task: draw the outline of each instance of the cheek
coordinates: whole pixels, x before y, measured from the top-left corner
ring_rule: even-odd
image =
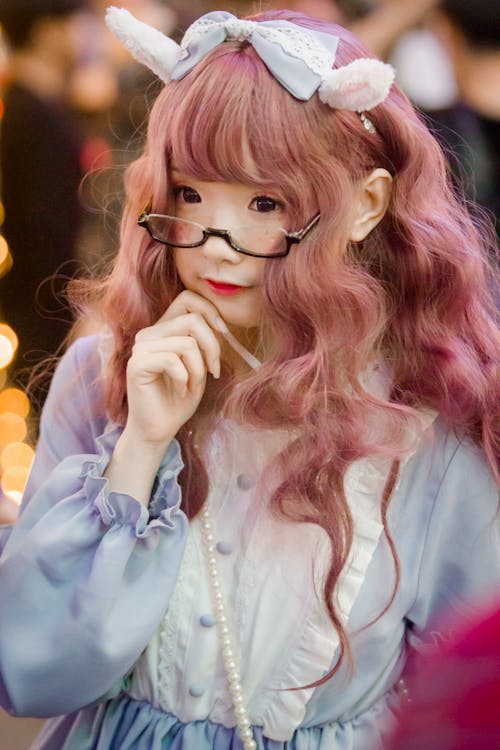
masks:
[[[173,251],[175,267],[178,275],[185,286],[189,285],[189,280],[192,279],[196,272],[196,253],[191,253],[187,251],[176,248],[174,248]]]

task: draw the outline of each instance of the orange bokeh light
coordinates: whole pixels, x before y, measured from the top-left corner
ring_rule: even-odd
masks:
[[[16,335],[12,328],[6,324],[0,324],[0,368],[4,368],[9,365],[13,358],[18,345],[18,340]]]
[[[1,480],[1,487],[3,492],[11,497],[12,497],[11,493],[22,493],[26,484],[30,468],[22,466],[17,466],[15,467],[11,467],[3,473]]]
[[[4,445],[15,442],[22,442],[26,436],[27,432],[27,426],[25,420],[20,415],[8,412],[0,414],[0,445]]]
[[[16,350],[18,346],[18,338],[16,334],[12,328],[8,325],[4,323],[0,323],[0,335],[6,338],[11,344],[14,350]]]
[[[29,469],[33,460],[34,454],[33,448],[27,444],[22,442],[15,442],[6,445],[1,454],[0,459],[0,464],[3,470],[7,470],[12,467],[19,466],[25,467]]]
[[[30,403],[28,398],[22,390],[12,387],[0,392],[0,413],[10,412],[11,413],[16,414],[24,418],[28,416],[30,409]]]
[[[0,334],[0,367],[3,368],[7,367],[11,362],[13,358],[14,354],[14,349],[10,341],[4,336]]]
[[[7,242],[4,237],[0,235],[0,265],[5,262],[9,254],[9,248]]]

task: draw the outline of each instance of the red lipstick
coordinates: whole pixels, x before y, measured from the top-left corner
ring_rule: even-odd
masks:
[[[209,279],[206,280],[206,281],[214,292],[218,294],[229,296],[235,295],[239,293],[244,287],[228,283],[219,282]]]

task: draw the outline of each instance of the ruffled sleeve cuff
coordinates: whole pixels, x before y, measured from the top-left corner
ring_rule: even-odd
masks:
[[[178,482],[178,476],[183,467],[180,448],[176,440],[172,441],[159,467],[148,509],[135,498],[125,493],[110,492],[108,480],[103,475],[109,463],[114,448],[122,429],[119,425],[114,425],[96,439],[98,454],[84,461],[81,474],[84,491],[88,499],[99,513],[104,524],[108,526],[116,525],[133,527],[136,537],[148,537],[155,529],[164,530],[174,528],[174,522],[172,517],[179,509],[181,501],[181,492]]]

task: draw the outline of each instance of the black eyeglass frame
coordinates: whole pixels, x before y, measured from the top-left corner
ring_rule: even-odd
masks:
[[[280,253],[268,254],[258,254],[242,248],[234,242],[229,231],[225,230],[204,227],[187,219],[180,219],[190,223],[195,224],[201,228],[203,233],[203,240],[192,244],[178,244],[166,241],[156,236],[148,223],[150,218],[154,217],[158,218],[179,219],[181,218],[163,214],[149,213],[146,208],[139,216],[137,222],[140,227],[147,230],[152,239],[167,246],[183,248],[192,248],[199,247],[206,243],[210,236],[220,237],[225,240],[233,250],[242,254],[253,257],[266,258],[271,258],[286,257],[289,253],[292,245],[299,244],[318,222],[321,214],[317,213],[302,229],[294,232],[285,232],[284,235],[287,244],[285,251]]]

